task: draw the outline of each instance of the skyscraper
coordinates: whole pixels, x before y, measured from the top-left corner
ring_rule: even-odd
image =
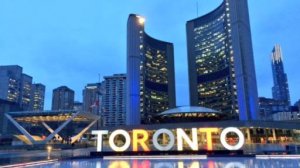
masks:
[[[31,98],[32,86],[32,77],[28,75],[24,74],[22,74],[21,79],[21,85],[20,96],[19,100],[21,103],[21,105],[22,109],[26,110],[30,110],[31,99],[32,97]]]
[[[74,101],[74,104],[73,109],[77,111],[82,111],[83,109],[83,103],[79,101]]]
[[[73,110],[74,106],[74,91],[66,86],[61,86],[53,90],[52,103],[52,110]]]
[[[28,75],[23,73],[23,68],[17,65],[11,65],[7,66],[0,66],[0,99],[6,100],[8,101],[17,103],[24,110],[28,110],[30,109],[31,97],[31,93],[32,77]]]
[[[98,114],[100,110],[101,109],[100,104],[102,98],[101,89],[102,91],[101,87],[102,87],[101,83],[91,83],[86,85],[83,91],[83,110],[86,112],[91,112],[95,114]]]
[[[0,98],[4,100],[9,100],[7,101],[18,103],[19,105],[21,104],[20,99],[20,95],[21,95],[20,91],[21,89],[21,85],[22,67],[16,65],[12,65],[10,66],[0,66]]]
[[[258,105],[257,86],[252,47],[251,35],[247,0],[224,0],[221,5],[211,12],[205,15],[189,21],[186,23],[187,35],[188,61],[190,100],[191,106],[205,106],[226,113],[230,118],[242,120],[259,120]]]
[[[290,97],[288,83],[287,76],[285,72],[284,73],[284,69],[282,57],[282,51],[280,45],[275,45],[275,46],[272,51],[271,58],[272,56],[272,68],[274,85],[272,88],[273,99],[283,101],[286,105],[290,106],[291,105],[290,101]]]
[[[30,110],[37,111],[43,111],[44,109],[45,90],[45,85],[39,83],[37,84],[32,84],[31,99]]]
[[[116,126],[125,125],[126,115],[126,75],[124,74],[116,74],[112,76],[105,76],[104,79],[105,79],[103,83],[104,92],[102,100],[102,108],[104,109],[101,109],[102,115],[101,113],[102,118],[103,126]]]
[[[127,111],[126,122],[128,125],[132,125],[151,122],[152,116],[175,106],[175,88],[174,63],[173,44],[155,39],[151,37],[145,32],[144,27],[145,20],[143,17],[133,14],[131,14],[128,19],[127,26],[127,96]]]

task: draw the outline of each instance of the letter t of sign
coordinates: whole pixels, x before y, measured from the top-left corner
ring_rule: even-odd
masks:
[[[206,133],[207,148],[207,150],[211,151],[212,149],[212,133],[214,132],[218,132],[218,129],[216,128],[202,128],[199,130],[202,134],[203,132]]]
[[[93,136],[94,135],[97,135],[97,152],[101,152],[102,150],[102,143],[103,139],[102,141],[102,136],[108,134],[108,130],[99,130],[95,131],[92,131]]]

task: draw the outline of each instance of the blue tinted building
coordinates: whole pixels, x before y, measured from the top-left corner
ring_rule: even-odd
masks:
[[[173,44],[155,39],[147,34],[144,29],[144,24],[145,20],[143,17],[133,14],[131,14],[128,19],[127,26],[127,98],[127,103],[126,125],[132,125],[144,123],[151,123],[154,115],[164,111],[175,106],[175,88]]]
[[[257,87],[252,45],[247,0],[224,0],[221,5],[211,12],[205,15],[189,21],[186,23],[187,35],[188,61],[190,100],[191,106],[202,106],[214,109],[226,113],[231,119],[248,120],[259,120],[258,105]]]
[[[289,106],[291,105],[290,101],[290,97],[288,83],[287,76],[285,72],[284,71],[284,67],[282,57],[282,51],[280,45],[275,45],[275,46],[272,51],[271,58],[272,56],[272,68],[274,85],[272,88],[273,99],[277,100],[282,101],[286,104],[285,105]]]

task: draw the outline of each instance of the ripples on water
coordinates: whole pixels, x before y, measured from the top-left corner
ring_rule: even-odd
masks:
[[[55,168],[59,167],[66,168],[123,168],[282,168],[296,168],[300,167],[300,159],[266,159],[244,158],[208,158],[210,159],[196,160],[182,160],[178,159],[174,160],[166,160],[160,159],[152,160],[142,159],[134,160],[136,159],[128,160],[113,160],[93,159],[71,160],[57,162],[50,164],[43,165],[31,167],[34,168]]]

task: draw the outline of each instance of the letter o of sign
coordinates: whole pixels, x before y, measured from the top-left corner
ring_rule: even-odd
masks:
[[[244,145],[245,139],[243,134],[238,128],[232,127],[227,127],[229,128],[225,128],[222,132],[220,138],[220,140],[222,144],[226,149],[231,150],[238,150]],[[226,136],[229,132],[233,132],[237,134],[239,138],[239,142],[235,145],[231,145],[226,142]]]
[[[122,152],[128,149],[130,145],[131,141],[129,133],[124,130],[118,129],[120,130],[116,130],[112,132],[109,138],[109,144],[111,148],[115,151],[120,152]],[[123,135],[125,139],[125,141],[124,145],[120,147],[115,144],[114,141],[114,140],[117,135]]]
[[[175,141],[175,138],[173,134],[170,130],[166,129],[160,129],[156,131],[153,136],[152,141],[155,148],[161,151],[167,151],[171,149],[174,145]],[[158,138],[160,134],[164,134],[163,133],[167,134],[169,137],[169,143],[165,146],[160,145],[158,142]]]
[[[247,167],[243,164],[239,162],[231,162],[227,164],[226,164],[225,168],[245,168]]]

